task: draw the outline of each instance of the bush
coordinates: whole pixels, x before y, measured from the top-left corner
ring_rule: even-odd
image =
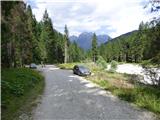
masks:
[[[107,63],[106,62],[102,56],[99,56],[97,61],[96,62],[97,65],[103,69],[105,69],[107,67]]]
[[[111,63],[110,72],[115,72],[117,68],[118,63],[116,61],[112,60]]]

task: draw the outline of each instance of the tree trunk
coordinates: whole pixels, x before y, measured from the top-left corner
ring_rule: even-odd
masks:
[[[64,63],[67,63],[68,56],[67,49],[67,42],[65,40],[65,52],[64,50],[65,54],[64,59]]]

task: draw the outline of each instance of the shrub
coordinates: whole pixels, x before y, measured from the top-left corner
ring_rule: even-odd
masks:
[[[105,69],[107,67],[107,63],[106,62],[102,56],[99,56],[97,62],[96,60],[97,65],[103,69]]]
[[[116,61],[112,60],[111,63],[110,72],[115,72],[117,68],[118,63]]]

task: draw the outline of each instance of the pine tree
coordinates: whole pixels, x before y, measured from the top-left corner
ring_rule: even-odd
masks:
[[[79,47],[75,41],[72,43],[70,43],[69,50],[69,54],[70,58],[69,56],[69,62],[79,62],[84,59],[84,51]]]
[[[12,65],[16,67],[19,66],[23,66],[23,65],[31,62],[32,60],[31,43],[31,36],[29,35],[27,23],[26,6],[23,2],[19,2],[18,4],[13,7],[15,8],[11,10],[11,17],[10,19],[12,36],[12,40],[11,44],[12,48]]]
[[[93,62],[97,62],[96,61],[98,57],[98,52],[97,39],[95,32],[93,35],[92,42],[92,54]]]
[[[51,62],[52,58],[54,54],[53,53],[53,49],[51,49],[53,45],[53,36],[54,36],[52,23],[50,18],[49,17],[47,10],[45,10],[41,24],[41,29],[40,42],[39,44],[42,61],[47,62]]]
[[[37,32],[38,32],[36,28],[37,24],[37,22],[34,15],[32,14],[32,10],[30,6],[30,4],[27,8],[26,15],[27,13],[27,22],[29,33],[31,40],[31,45],[30,45],[32,49],[32,62],[37,63],[41,62],[40,61],[40,51],[39,53],[40,50],[38,44],[38,42],[39,36],[36,36]]]
[[[64,34],[65,32],[64,38],[65,42],[64,40],[64,50],[65,48],[64,53],[64,63],[67,63],[69,58],[68,52],[69,42],[69,34],[68,29],[66,24],[65,27]]]
[[[1,2],[1,63],[2,67],[11,67],[12,65],[12,39],[11,40],[12,35],[11,30],[11,26],[10,22],[12,22],[8,19],[11,17],[11,11],[17,3],[18,2],[2,1]]]

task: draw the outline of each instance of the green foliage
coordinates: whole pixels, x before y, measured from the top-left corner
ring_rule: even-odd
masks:
[[[78,62],[82,61],[85,57],[85,53],[84,50],[79,47],[76,42],[72,42],[74,43],[70,43],[69,50],[69,62]]]
[[[17,116],[18,112],[18,110],[26,104],[30,105],[30,103],[26,103],[28,100],[35,99],[42,91],[44,87],[44,78],[38,72],[25,68],[13,69],[3,69],[2,72],[1,86],[2,94],[1,93],[2,102],[1,106],[2,112],[2,119],[12,119]]]
[[[2,1],[4,2],[3,6],[6,2],[9,6],[9,4],[14,4],[11,8],[10,6],[10,10],[8,13],[6,8],[1,11],[3,11],[2,13],[3,19],[2,24],[4,28],[2,31],[2,52],[3,50],[2,56],[3,54],[2,61],[2,67],[16,67],[23,66],[25,62],[26,63],[30,63],[32,60],[32,40],[31,29],[32,29],[30,25],[31,25],[31,19],[29,19],[33,16],[30,17],[28,16],[31,12],[31,8],[30,11],[26,8],[26,5],[22,2],[8,2]],[[7,16],[5,13],[7,12]],[[4,6],[2,7],[4,8]]]
[[[140,41],[138,37],[137,36],[137,31],[135,31],[133,32],[129,34],[129,33],[125,35],[123,35],[112,40],[107,42],[105,45],[101,45],[99,49],[100,49],[100,55],[102,55],[107,62],[112,62],[110,61],[115,60],[121,62],[139,62],[141,59],[141,55],[139,55],[141,50],[137,48],[141,48],[140,44],[139,40]],[[138,52],[136,51],[139,50]]]
[[[101,56],[99,56],[97,62],[96,60],[97,65],[103,69],[107,68],[107,64],[103,57]]]
[[[146,60],[142,61],[141,65],[143,66],[141,67],[147,67],[151,66],[151,60]]]
[[[60,33],[56,31],[53,27],[51,19],[48,14],[46,9],[43,16],[43,20],[39,22],[37,22],[34,15],[33,15],[31,7],[26,5],[25,3],[21,1],[17,2],[13,1],[8,2],[6,1],[2,1],[2,32],[2,63],[2,67],[20,67],[25,65],[23,64],[29,64],[32,62],[37,63],[41,63],[41,61],[52,63],[63,62],[64,60],[64,36]]]
[[[116,89],[114,92],[114,94],[119,96],[122,99],[127,101],[132,102],[139,106],[143,108],[145,108],[158,114],[160,114],[160,102],[159,98],[160,94],[159,89],[157,88],[146,86],[139,86],[133,89]]]
[[[100,54],[107,62],[114,60],[121,62],[131,62],[138,63],[143,61],[144,60],[151,60],[149,61],[153,64],[160,64],[160,46],[159,48],[160,40],[159,42],[160,36],[160,21],[157,19],[150,22],[145,23],[141,22],[139,26],[139,30],[138,31],[134,31],[120,36],[109,41],[105,44],[100,46],[99,48]]]
[[[98,58],[98,51],[97,47],[98,49],[97,42],[97,38],[95,33],[93,34],[92,45],[92,56],[93,62],[96,62]]]
[[[111,72],[115,72],[117,68],[118,63],[116,61],[112,60],[111,63],[111,67],[109,71]]]
[[[156,21],[151,21],[151,23],[148,23],[148,30],[147,28],[145,35],[146,33],[146,39],[147,37],[145,44],[144,55],[144,59],[146,60],[151,59],[151,62],[155,63],[160,64],[160,58],[159,60],[160,56],[160,46],[159,48],[160,40],[159,42],[160,36],[160,20]]]

